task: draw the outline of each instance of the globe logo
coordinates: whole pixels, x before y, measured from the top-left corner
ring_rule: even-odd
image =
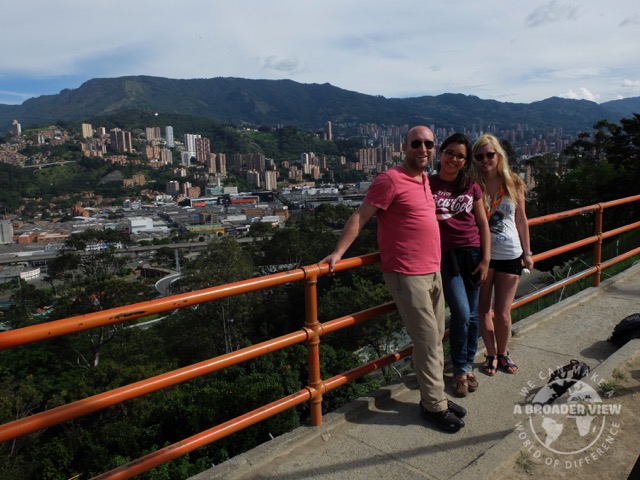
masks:
[[[529,421],[531,430],[540,444],[550,451],[560,455],[570,455],[585,451],[596,443],[604,431],[606,422],[606,415],[611,412],[603,402],[598,393],[588,384],[576,379],[559,379],[548,383],[538,391],[531,403],[527,409],[530,414]]]

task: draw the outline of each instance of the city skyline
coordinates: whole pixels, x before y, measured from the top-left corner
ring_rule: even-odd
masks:
[[[150,12],[147,5],[114,0],[108,9],[95,9],[95,5],[69,0],[55,2],[35,0],[9,3],[3,11],[5,20],[0,36],[5,45],[16,45],[0,52],[0,104],[20,104],[32,97],[57,94],[64,88],[77,88],[89,79],[139,75],[179,78],[235,77],[253,79],[290,79],[302,83],[330,83],[338,88],[396,99],[455,92],[505,102],[528,103],[554,96],[603,102],[640,95],[640,69],[637,62],[640,46],[640,6],[630,0],[613,0],[609,2],[556,0],[521,3],[503,0],[469,3],[455,10],[448,4],[407,1],[401,3],[353,1],[297,2],[290,0],[268,3],[252,0],[204,3],[188,0],[181,4],[177,16],[175,3],[158,0]]]

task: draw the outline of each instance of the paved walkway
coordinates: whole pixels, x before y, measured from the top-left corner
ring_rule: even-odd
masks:
[[[513,360],[521,367],[518,373],[510,375],[500,371],[493,378],[478,374],[480,385],[476,392],[456,401],[468,410],[465,428],[453,435],[434,430],[422,420],[417,407],[419,392],[412,376],[405,378],[403,382],[378,391],[324,417],[322,427],[303,427],[273,440],[196,476],[192,480],[274,479],[282,480],[305,479],[341,480],[346,479],[426,479],[430,480],[461,479],[491,479],[506,465],[512,465],[529,444],[529,454],[541,451],[540,459],[559,460],[560,466],[556,472],[560,478],[578,478],[582,467],[588,473],[589,465],[568,469],[561,463],[595,455],[596,461],[605,462],[608,452],[596,449],[604,440],[605,431],[581,452],[569,455],[586,445],[565,445],[554,453],[538,441],[524,414],[513,413],[516,405],[525,406],[546,382],[549,372],[576,359],[587,363],[592,370],[588,383],[594,386],[600,380],[611,381],[615,369],[640,357],[640,340],[633,341],[620,350],[606,341],[615,325],[626,316],[640,312],[640,264],[602,283],[599,289],[588,289],[516,324],[510,348]],[[624,456],[615,460],[630,472],[640,452],[640,442],[635,441],[613,446]],[[596,417],[602,427],[609,426],[615,417]],[[629,373],[637,379],[640,374],[636,369]],[[561,435],[552,446],[562,441]],[[477,364],[484,358],[479,354]]]

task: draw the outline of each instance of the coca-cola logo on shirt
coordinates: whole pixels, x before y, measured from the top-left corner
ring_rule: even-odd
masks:
[[[472,211],[473,207],[473,197],[469,195],[460,195],[460,196],[449,198],[441,198],[443,197],[436,198],[436,207],[438,218],[443,219],[449,218],[459,213],[467,212],[468,213]]]

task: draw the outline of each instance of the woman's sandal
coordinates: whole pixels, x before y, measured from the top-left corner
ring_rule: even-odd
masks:
[[[499,365],[506,373],[513,374],[518,371],[518,366],[512,362],[509,356],[509,351],[505,354],[498,354],[497,356]]]
[[[485,363],[482,367],[482,371],[485,375],[492,376],[496,374],[497,370],[497,364],[494,365],[494,362],[496,362],[496,357],[494,356],[489,356],[485,355],[486,361],[485,359]]]

